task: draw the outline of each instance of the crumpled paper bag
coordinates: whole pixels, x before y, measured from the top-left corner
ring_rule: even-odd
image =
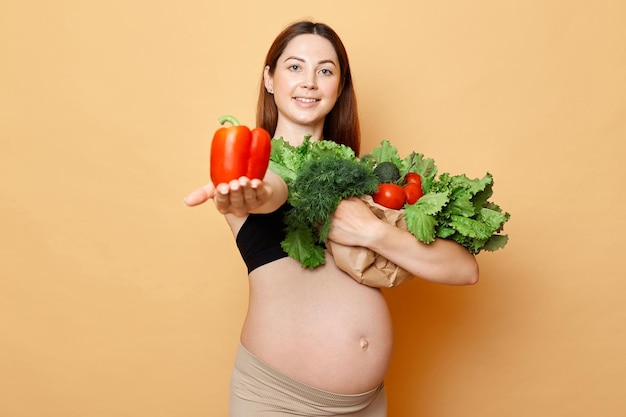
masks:
[[[390,288],[415,278],[412,274],[371,250],[364,247],[355,247],[345,246],[332,241],[327,241],[326,246],[330,254],[334,257],[336,265],[359,283],[378,288]],[[404,230],[408,230],[404,216],[404,211],[388,209],[374,202],[370,195],[360,197],[378,218]]]

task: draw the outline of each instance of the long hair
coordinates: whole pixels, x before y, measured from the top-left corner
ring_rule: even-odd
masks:
[[[333,46],[338,57],[341,77],[338,99],[333,108],[326,117],[323,130],[323,138],[348,146],[358,155],[360,151],[360,130],[356,97],[353,85],[349,62],[346,50],[341,40],[334,30],[324,23],[314,23],[310,21],[300,21],[290,25],[279,34],[271,46],[266,56],[264,68],[269,66],[269,73],[273,76],[278,59],[291,40],[301,34],[313,34],[321,36],[328,40]],[[277,125],[278,111],[273,96],[266,91],[262,75],[257,106],[257,125],[269,131],[273,137]]]

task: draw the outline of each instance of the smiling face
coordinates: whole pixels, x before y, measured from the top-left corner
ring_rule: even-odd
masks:
[[[265,68],[264,81],[266,89],[273,93],[278,112],[278,119],[276,131],[276,136],[284,136],[289,132],[303,132],[314,136],[314,139],[320,139],[326,115],[332,110],[338,98],[341,75],[337,54],[330,42],[322,36],[311,34],[303,34],[292,39],[278,59],[272,75],[269,67]]]

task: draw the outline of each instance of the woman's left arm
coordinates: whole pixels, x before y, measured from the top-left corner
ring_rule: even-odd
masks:
[[[430,244],[425,244],[417,240],[410,232],[400,229],[377,218],[363,201],[357,198],[351,198],[342,201],[333,215],[332,226],[329,239],[348,246],[362,246],[370,249],[416,276],[426,280],[438,283],[452,285],[472,285],[478,281],[478,267],[475,257],[466,248],[451,240],[437,239]]]

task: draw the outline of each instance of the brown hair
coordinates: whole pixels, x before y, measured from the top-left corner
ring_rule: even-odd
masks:
[[[298,35],[307,34],[313,34],[321,36],[328,40],[333,46],[337,54],[339,62],[341,79],[339,89],[340,93],[334,107],[326,117],[323,130],[323,138],[348,146],[358,155],[360,151],[360,131],[357,104],[347,53],[341,40],[334,30],[324,23],[314,23],[310,21],[301,21],[292,24],[283,30],[277,37],[271,46],[266,56],[264,68],[269,66],[269,73],[273,75],[278,59],[290,41]],[[278,112],[273,96],[266,91],[262,77],[261,82],[257,107],[257,126],[266,129],[273,135],[277,126]]]

